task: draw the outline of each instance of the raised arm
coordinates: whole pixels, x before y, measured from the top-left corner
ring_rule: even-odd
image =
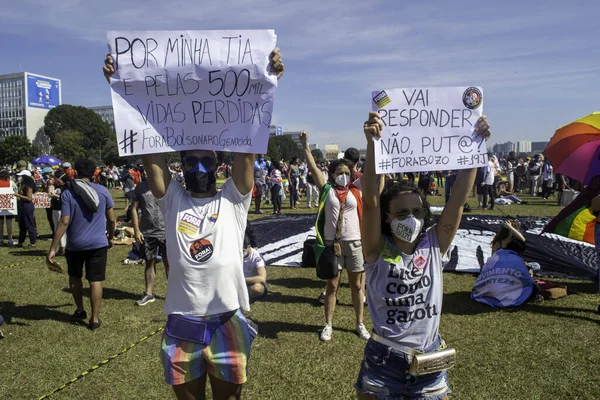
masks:
[[[364,123],[364,132],[367,142],[367,157],[361,181],[363,199],[362,238],[362,248],[366,263],[373,263],[377,260],[384,241],[381,229],[380,198],[381,182],[383,180],[381,176],[377,177],[375,167],[375,138],[379,138],[383,127],[383,123],[378,113],[372,112],[369,115],[369,120]]]
[[[254,164],[255,156],[254,154],[240,153],[235,153],[233,158],[232,175],[232,179],[238,190],[242,195],[246,195],[252,191],[254,184]]]
[[[458,174],[454,184],[450,198],[444,209],[436,226],[436,231],[440,246],[440,250],[443,255],[448,250],[457,231],[463,214],[464,205],[467,201],[474,184],[476,178],[477,168],[461,170]],[[491,136],[490,131],[490,127],[485,116],[483,116],[477,121],[475,132],[486,140]]]
[[[325,184],[325,178],[321,170],[317,166],[313,156],[310,150],[308,139],[308,134],[306,131],[302,131],[300,135],[300,139],[304,152],[308,168],[311,173],[316,185],[319,190],[321,190]]]

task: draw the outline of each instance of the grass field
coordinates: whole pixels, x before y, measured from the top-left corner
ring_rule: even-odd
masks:
[[[134,343],[163,327],[165,318],[162,314],[163,297],[143,308],[135,305],[143,290],[143,266],[121,264],[129,247],[119,245],[110,251],[101,316],[104,325],[94,333],[68,320],[75,307],[67,288],[67,277],[47,270],[42,259],[50,242],[40,241],[36,250],[0,248],[0,312],[7,322],[3,329],[6,338],[0,341],[0,399],[38,399],[121,351],[128,350],[53,395],[51,399],[158,399],[173,398],[170,389],[164,382],[158,355],[161,331],[132,347]],[[454,399],[600,399],[600,315],[593,313],[600,302],[593,282],[567,281],[572,295],[562,299],[529,305],[517,310],[493,310],[468,299],[475,276],[446,273],[444,306],[440,333],[458,352],[458,364],[449,374]],[[333,342],[320,343],[318,335],[323,323],[323,309],[315,300],[324,285],[310,269],[268,267],[270,295],[254,306],[249,316],[258,322],[260,333],[254,343],[249,368],[249,381],[244,390],[245,399],[355,399],[353,385],[357,375],[365,342],[353,334],[354,323],[349,290],[345,285],[340,292],[340,305],[336,308]],[[500,207],[483,213],[498,215],[553,215],[560,209],[543,200],[525,198],[529,205]],[[161,265],[155,293],[164,297],[166,285]],[[43,211],[38,210],[37,219],[41,234],[49,232]],[[444,197],[433,197],[430,203],[441,206]],[[116,209],[124,208],[119,196]]]

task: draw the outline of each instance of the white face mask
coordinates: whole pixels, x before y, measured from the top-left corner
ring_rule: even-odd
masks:
[[[418,219],[411,214],[404,220],[393,219],[391,223],[391,228],[392,232],[396,238],[405,242],[411,243],[415,241],[419,235],[423,226],[424,222],[422,219]]]
[[[342,187],[346,187],[349,183],[350,181],[350,177],[348,175],[342,174],[343,175],[339,175],[335,178],[335,182],[338,186]]]

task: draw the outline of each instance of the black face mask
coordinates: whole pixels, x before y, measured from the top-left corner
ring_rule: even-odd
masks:
[[[216,186],[216,178],[215,174],[211,169],[204,166],[215,161],[211,159],[212,160],[199,160],[196,165],[196,166],[185,172],[184,178],[187,189],[195,193],[206,193],[211,191]]]

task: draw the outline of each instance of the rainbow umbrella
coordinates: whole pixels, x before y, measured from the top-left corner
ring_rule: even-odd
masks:
[[[583,183],[588,184],[594,176],[600,175],[600,112],[595,112],[587,116],[577,120],[557,130],[544,151],[547,158],[551,161],[554,168],[554,172],[559,173]]]

